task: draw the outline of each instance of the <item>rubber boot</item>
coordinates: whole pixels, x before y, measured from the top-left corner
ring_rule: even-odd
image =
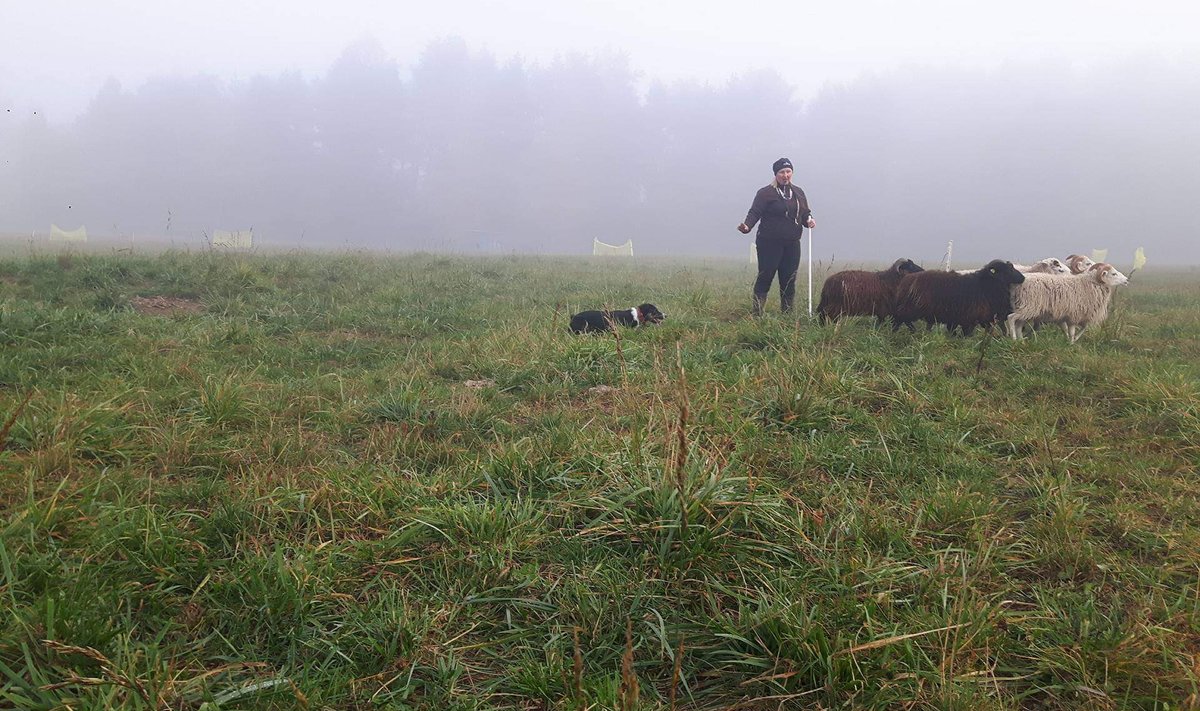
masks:
[[[763,316],[767,295],[756,293],[753,294],[752,307],[752,315],[755,317],[759,317]]]

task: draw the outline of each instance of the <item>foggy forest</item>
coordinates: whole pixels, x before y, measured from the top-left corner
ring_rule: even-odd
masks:
[[[736,232],[755,190],[771,180],[771,162],[787,155],[818,219],[816,255],[827,259],[884,261],[903,255],[932,262],[953,239],[958,262],[980,261],[999,255],[1022,260],[1109,247],[1117,257],[1140,247],[1164,262],[1200,264],[1200,240],[1194,240],[1195,187],[1200,186],[1200,73],[1195,66],[1148,56],[1085,66],[1048,58],[985,69],[918,66],[872,74],[825,88],[808,101],[797,100],[788,76],[807,71],[793,64],[739,74],[722,84],[657,82],[619,53],[578,54],[540,63],[488,54],[452,37],[429,44],[412,66],[402,65],[369,39],[354,43],[318,78],[289,73],[231,82],[209,76],[164,76],[133,87],[109,80],[77,119],[0,110],[0,233],[18,235],[86,225],[90,234],[199,243],[215,229],[254,229],[257,244],[277,248],[355,248],[457,252],[587,254],[594,238],[614,244],[632,239],[639,254],[748,257],[748,238]]]

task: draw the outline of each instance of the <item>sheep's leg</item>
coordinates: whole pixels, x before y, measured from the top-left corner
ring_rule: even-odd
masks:
[[[1020,340],[1021,336],[1023,336],[1023,324],[1019,323],[1015,314],[1011,314],[1006,320],[1006,325],[1008,333],[1013,340]]]

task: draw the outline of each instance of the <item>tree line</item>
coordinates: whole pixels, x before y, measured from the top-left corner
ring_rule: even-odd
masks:
[[[213,229],[253,228],[266,245],[584,253],[595,237],[611,243],[632,239],[640,254],[748,255],[748,239],[734,232],[756,188],[769,182],[771,161],[788,155],[818,219],[818,255],[848,259],[940,256],[948,239],[966,260],[1002,256],[1030,259],[1089,248],[1135,244],[1176,260],[1200,262],[1192,227],[1190,194],[1200,185],[1200,74],[1194,65],[1152,58],[1126,58],[1082,68],[1054,60],[981,69],[915,67],[862,77],[800,101],[783,70],[738,73],[725,83],[661,83],[642,76],[620,54],[577,54],[541,64],[474,51],[459,39],[431,43],[409,68],[368,40],[350,46],[322,77],[288,73],[230,83],[206,76],[158,78],[130,90],[111,80],[99,89],[86,112],[68,125],[8,114],[0,128],[0,233],[86,225],[91,233],[195,239]]]

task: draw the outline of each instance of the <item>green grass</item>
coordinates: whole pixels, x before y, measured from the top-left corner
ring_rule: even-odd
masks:
[[[19,409],[0,456],[0,707],[159,709],[668,709],[867,708],[986,709],[1196,708],[1200,691],[1200,290],[1194,273],[1140,274],[1116,296],[1112,318],[1072,347],[1052,328],[1025,342],[879,330],[862,320],[820,328],[803,317],[749,320],[749,264],[359,255],[165,255],[31,254],[0,259],[0,427]],[[669,314],[663,325],[607,337],[572,337],[565,328],[570,312],[599,306],[626,307],[649,299]],[[138,298],[163,296],[201,304],[202,313],[138,314]]]

